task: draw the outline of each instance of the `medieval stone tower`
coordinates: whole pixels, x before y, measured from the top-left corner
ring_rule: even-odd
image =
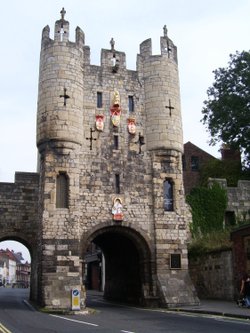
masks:
[[[184,199],[181,157],[183,150],[177,55],[177,49],[169,38],[165,26],[161,40],[161,55],[152,55],[150,38],[142,43],[137,58],[137,71],[126,69],[126,54],[115,49],[115,43],[112,38],[110,49],[102,49],[100,66],[90,65],[90,48],[86,46],[84,32],[77,26],[74,42],[69,41],[69,22],[65,20],[65,12],[63,8],[60,19],[55,24],[54,40],[50,38],[50,30],[48,26],[43,29],[41,49],[37,122],[37,145],[39,152],[39,164],[38,249],[38,265],[37,297],[44,306],[55,308],[69,308],[72,287],[79,289],[84,301],[85,291],[83,278],[85,256],[88,246],[93,242],[103,251],[106,271],[104,297],[150,305],[157,302],[166,306],[197,303],[197,299],[188,272],[187,240],[189,235],[188,226],[190,217]]]

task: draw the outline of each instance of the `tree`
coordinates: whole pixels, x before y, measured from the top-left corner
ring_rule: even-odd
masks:
[[[250,165],[250,53],[245,51],[240,53],[237,51],[235,55],[230,55],[229,67],[225,68],[220,68],[214,71],[215,81],[212,87],[208,88],[207,92],[208,98],[204,103],[204,106],[202,110],[203,117],[201,120],[207,127],[211,137],[210,145],[214,145],[221,141],[235,148],[239,148],[243,152],[245,159],[245,164],[248,168]]]
[[[227,181],[227,186],[231,187],[233,186],[237,186],[238,180],[241,179],[250,179],[249,174],[246,170],[242,171],[241,168],[241,164],[236,160],[237,161],[231,160],[225,160],[213,159],[202,165],[200,172],[200,185],[203,186],[207,186],[209,177],[210,178],[225,178]]]

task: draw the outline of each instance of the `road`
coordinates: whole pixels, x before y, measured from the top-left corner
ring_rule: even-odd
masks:
[[[18,289],[0,288],[0,333],[85,333],[83,332],[92,333],[98,332],[103,333],[168,333],[189,333],[193,332],[206,333],[217,332],[221,333],[250,332],[250,323],[247,321],[222,318],[214,316],[206,316],[202,315],[178,313],[160,310],[155,311],[139,308],[128,307],[106,302],[99,296],[93,295],[89,297],[88,306],[95,310],[94,313],[83,315],[72,315],[66,316],[43,313],[36,311],[31,308],[22,300],[28,300],[28,290],[22,289]]]

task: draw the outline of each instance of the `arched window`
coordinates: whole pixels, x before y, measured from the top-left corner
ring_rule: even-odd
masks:
[[[164,210],[167,211],[173,211],[174,203],[173,192],[174,194],[173,187],[173,183],[171,179],[166,179],[163,184],[163,188],[164,202]]]
[[[68,208],[68,204],[69,182],[68,177],[66,173],[60,173],[57,175],[56,184],[56,208]]]

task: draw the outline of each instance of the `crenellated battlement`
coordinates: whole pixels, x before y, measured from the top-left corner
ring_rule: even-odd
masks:
[[[166,56],[170,59],[175,60],[173,61],[177,64],[178,63],[177,56],[177,48],[172,41],[168,36],[161,36],[160,39],[160,44],[161,56]],[[140,44],[140,52],[139,56],[140,56],[144,59],[151,57],[160,56],[158,55],[153,55],[152,52],[152,41],[151,39],[147,39]]]
[[[50,38],[50,28],[47,24],[44,28],[42,32],[42,47],[44,46],[48,46],[48,44],[52,44],[50,45],[57,44],[66,44],[70,43],[72,45],[79,46],[77,47],[83,48],[85,45],[85,35],[83,31],[78,27],[76,28],[75,33],[75,43],[69,42],[69,22],[64,19],[64,17],[66,13],[66,12],[63,7],[60,13],[61,13],[61,19],[56,21],[55,23],[54,34],[54,40]]]
[[[105,49],[102,49],[101,52],[101,67],[108,68],[112,68],[112,72],[115,73],[121,70],[125,70],[126,68],[126,54],[123,52]]]
[[[83,31],[82,31],[80,27],[77,27],[75,31],[75,42],[70,42],[69,39],[69,22],[67,21],[59,20],[55,22],[54,39],[50,39],[50,28],[47,24],[44,28],[42,32],[42,47],[50,45],[59,44],[64,45],[68,44],[79,47],[80,48],[89,48],[85,46],[85,35]]]

